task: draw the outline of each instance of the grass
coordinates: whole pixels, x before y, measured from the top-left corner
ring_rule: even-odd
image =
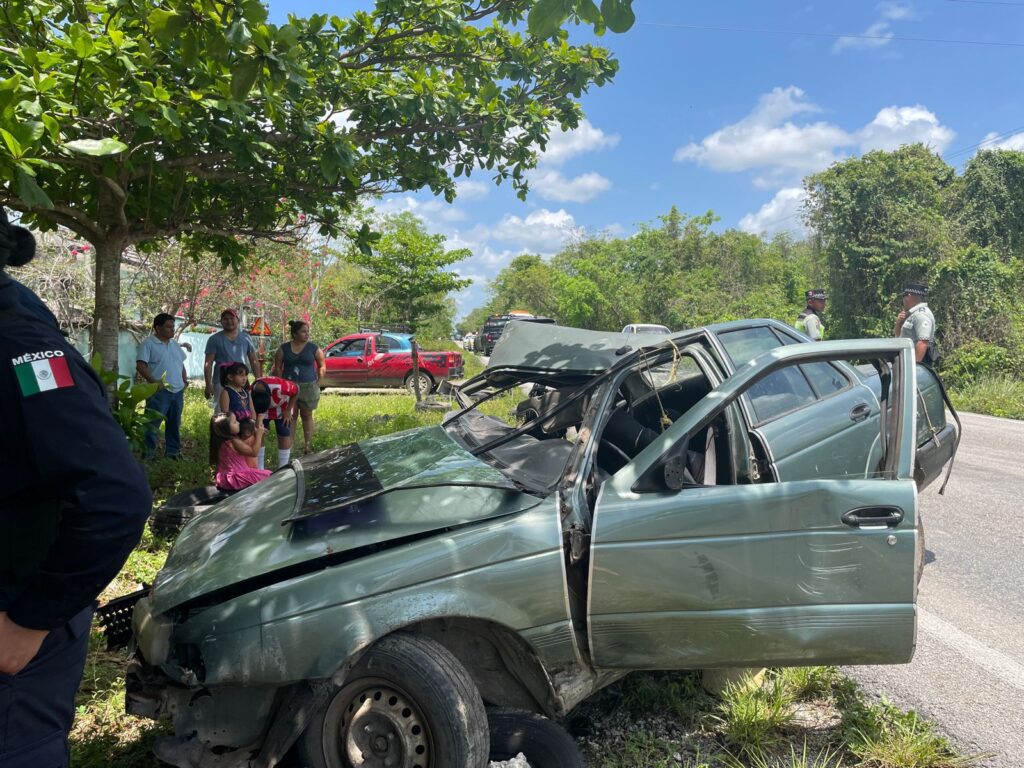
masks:
[[[953,403],[957,409],[972,412],[1013,419],[1024,419],[1024,383],[1021,379],[1004,374],[996,374],[980,378],[950,393]]]
[[[714,699],[700,689],[698,672],[634,673],[581,705],[567,723],[581,744],[588,765],[603,768],[645,767],[699,768],[962,768],[976,764],[979,756],[960,757],[935,727],[915,714],[870,699],[833,667],[770,669],[760,684],[730,686],[721,699]]]
[[[829,666],[771,670],[761,686],[730,689],[720,701],[703,692],[698,672],[633,673],[578,707],[567,724],[579,741],[590,766],[609,768],[952,768],[971,764],[971,760],[957,756],[945,739],[917,715],[867,701],[854,685]],[[167,725],[125,715],[123,680],[126,652],[106,652],[102,634],[94,629],[71,737],[72,764],[80,768],[156,768],[161,765],[150,753],[155,739],[169,730]],[[414,410],[412,397],[406,395],[324,396],[316,413],[317,425],[314,447],[320,449],[409,428],[440,423],[442,412]],[[188,392],[183,419],[183,461],[154,460],[145,466],[158,503],[181,490],[211,482],[206,453],[209,410],[199,391]],[[166,557],[171,541],[147,532],[101,600],[134,591],[142,583],[150,583]],[[512,395],[487,403],[482,410],[507,419],[517,398]],[[268,466],[276,464],[275,437],[268,438]]]

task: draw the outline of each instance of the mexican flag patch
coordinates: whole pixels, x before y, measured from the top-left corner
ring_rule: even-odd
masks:
[[[60,349],[40,352],[28,353],[12,360],[21,392],[24,397],[60,388],[75,386],[64,353]]]

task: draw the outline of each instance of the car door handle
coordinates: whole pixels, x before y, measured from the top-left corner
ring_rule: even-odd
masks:
[[[888,506],[879,506],[875,507],[863,507],[850,510],[843,514],[841,519],[844,524],[853,527],[896,527],[904,518],[904,511],[898,507]]]
[[[851,409],[849,416],[853,422],[860,422],[868,418],[871,412],[871,407],[866,403],[860,403]]]

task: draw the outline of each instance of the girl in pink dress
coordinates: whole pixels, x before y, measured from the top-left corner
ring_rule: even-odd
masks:
[[[218,488],[235,491],[244,489],[268,477],[272,472],[249,467],[245,458],[257,456],[263,438],[264,430],[262,423],[257,422],[254,439],[251,444],[239,437],[239,422],[233,413],[222,413],[214,416],[211,425],[211,463],[215,462],[216,470],[215,483]]]

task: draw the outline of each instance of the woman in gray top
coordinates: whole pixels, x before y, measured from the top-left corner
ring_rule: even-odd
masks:
[[[291,340],[280,347],[276,352],[273,369],[275,374],[296,383],[298,388],[297,404],[303,429],[304,441],[304,453],[311,453],[314,431],[313,411],[317,408],[320,396],[320,380],[325,374],[325,361],[323,353],[316,344],[309,341],[309,324],[304,321],[289,321]]]

